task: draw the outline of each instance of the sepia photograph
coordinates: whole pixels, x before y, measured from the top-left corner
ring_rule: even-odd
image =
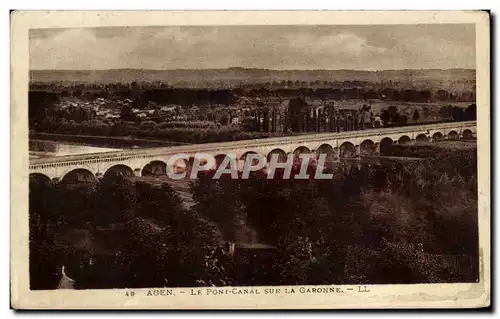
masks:
[[[414,287],[413,295],[426,288],[463,289],[446,297],[424,296],[421,302],[445,301],[480,300],[476,305],[489,306],[489,59],[489,18],[486,12],[434,13],[438,15],[395,12],[377,15],[369,12],[337,12],[338,19],[303,18],[267,13],[266,20],[247,12],[247,23],[231,23],[229,11],[216,21],[214,13],[173,13],[169,24],[158,24],[160,14],[141,13],[140,24],[124,22],[128,12],[96,25],[96,13],[85,12],[89,25],[64,22],[72,19],[70,13],[52,12],[55,16],[19,15],[18,19],[31,24],[15,41],[22,42],[24,57],[13,58],[12,73],[21,82],[11,121],[25,124],[12,139],[19,139],[19,182],[24,191],[15,194],[23,206],[13,210],[14,220],[11,236],[25,235],[18,257],[24,268],[13,268],[13,277],[23,276],[23,290],[49,300],[60,292],[75,297],[71,307],[85,307],[84,296],[109,292],[118,297],[107,305],[138,301],[125,307],[149,307],[138,302],[140,297],[168,308],[207,308],[199,300],[219,297],[219,307],[232,308],[228,301],[239,299],[236,308],[258,308],[252,300],[270,299],[262,308],[304,308],[314,298],[326,308],[342,308],[340,298],[372,298],[372,307],[398,307],[382,297],[377,302],[377,288]],[[279,296],[294,298],[289,306],[271,302]],[[174,24],[182,18],[192,18],[195,23]],[[206,14],[208,23],[195,19]],[[55,21],[66,13],[68,19]]]

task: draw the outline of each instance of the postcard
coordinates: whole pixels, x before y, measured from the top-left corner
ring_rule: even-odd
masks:
[[[477,308],[490,306],[490,35],[489,12],[474,11],[12,11],[11,18],[11,304],[14,309],[342,309]]]

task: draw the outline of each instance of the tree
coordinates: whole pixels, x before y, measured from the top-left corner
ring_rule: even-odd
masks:
[[[220,118],[220,122],[222,125],[226,125],[230,123],[231,119],[231,118],[230,114],[226,111],[223,111]]]
[[[124,121],[118,120],[119,121],[115,121],[111,127],[110,131],[110,135],[113,136],[126,136],[130,134],[130,131],[128,123]]]
[[[307,104],[304,98],[300,97],[289,100],[288,115],[290,119],[289,123],[291,126],[292,132],[300,132],[302,127],[304,126],[304,116],[307,108]]]
[[[179,196],[167,183],[157,185],[140,182],[138,186],[138,204],[136,216],[127,226],[131,235],[131,240],[129,250],[138,279],[137,283],[143,287],[154,286],[207,286],[224,281],[224,275],[220,268],[216,267],[213,258],[220,241],[220,235],[216,227],[204,219],[195,211],[189,211],[185,209]]]
[[[391,122],[391,116],[388,110],[387,109],[383,109],[385,110],[382,110],[380,117],[384,124],[387,124]]]
[[[53,201],[58,204],[52,208],[58,219],[58,223],[72,228],[81,229],[86,227],[87,223],[94,221],[96,216],[98,213],[95,208],[98,192],[98,186],[96,183],[78,182],[73,184],[59,183],[54,188]]]
[[[442,106],[439,111],[439,116],[444,119],[448,119],[452,117],[451,109],[452,111],[452,106],[448,105],[444,105],[446,106]]]
[[[408,119],[406,115],[401,114],[396,106],[390,106],[386,109],[382,110],[381,114],[381,118],[384,123],[395,124],[403,125],[407,123]]]
[[[154,183],[156,182],[136,181],[136,188],[138,201],[136,215],[142,218],[153,219],[159,223],[165,225],[169,225],[175,222],[176,215],[184,209],[182,200],[172,187],[165,181]]]
[[[68,108],[64,115],[64,118],[71,121],[72,120],[78,123],[91,120],[95,117],[95,112],[85,109],[81,107],[72,107]]]
[[[247,131],[255,131],[255,122],[256,122],[255,118],[251,117],[244,117],[241,122],[241,126]]]
[[[395,106],[389,106],[388,109],[389,116],[390,118],[390,122],[398,122],[399,114],[400,116],[398,108]]]
[[[476,104],[470,104],[465,111],[465,112],[464,116],[465,120],[476,120],[477,107]]]
[[[269,111],[266,109],[264,109],[263,112],[263,128],[264,132],[269,132]]]
[[[28,112],[30,128],[35,128],[35,125],[39,125],[47,117],[52,115],[55,111],[55,104],[59,101],[59,97],[55,93],[51,93],[42,91],[29,91],[28,104],[29,108]]]
[[[101,198],[84,196],[87,203],[85,207],[93,207],[93,215],[110,214],[115,217],[114,222],[125,226],[125,231],[110,229],[106,230],[106,236],[98,235],[103,231],[85,230],[85,253],[102,261],[104,257],[106,262],[95,265],[103,272],[85,272],[76,278],[77,287],[84,288],[163,287],[228,285],[232,282],[226,278],[220,263],[224,257],[216,253],[220,240],[220,235],[216,227],[202,218],[194,211],[189,211],[185,209],[180,198],[168,184],[158,185],[142,182],[137,185],[122,176],[105,178],[97,195]],[[75,189],[73,186],[69,191],[73,196],[69,196],[68,191],[61,191],[69,187],[61,183],[60,193],[54,200],[60,200],[64,194],[69,199],[64,202],[58,202],[57,207],[61,206],[65,212],[69,207],[74,215],[81,213],[75,209],[83,206],[82,201],[72,193],[77,190],[81,193],[82,188]],[[113,247],[116,251],[109,255],[99,250],[110,245],[104,241],[114,241]],[[34,253],[33,259],[49,266],[50,260]],[[73,242],[67,248],[66,254],[75,249]],[[117,262],[120,273],[115,276]],[[48,249],[43,255],[51,256]],[[68,261],[63,259],[58,265]],[[58,256],[52,251],[52,257]],[[46,245],[47,249],[54,245]],[[43,267],[39,263],[38,270]],[[110,209],[114,211],[101,211]],[[69,204],[74,202],[76,206]]]
[[[60,276],[57,270],[61,260],[61,255],[54,243],[54,234],[49,231],[56,223],[56,216],[51,208],[53,192],[50,180],[42,179],[30,176],[29,189],[29,270],[30,289],[34,290],[43,289],[55,289],[57,285]]]
[[[455,106],[451,108],[451,114],[454,121],[463,121],[464,119],[464,111],[462,108]]]
[[[326,201],[313,181],[288,180],[277,178],[269,181],[262,172],[256,172],[247,180],[237,180],[227,179],[213,180],[208,176],[202,176],[194,186],[194,192],[196,199],[199,203],[198,208],[201,214],[214,221],[221,229],[224,234],[224,238],[235,240],[234,233],[247,229],[255,229],[259,242],[276,246],[276,255],[272,264],[259,265],[260,272],[269,274],[267,284],[306,284],[311,271],[312,260],[319,257],[325,251],[320,247],[327,246],[333,243],[331,233],[331,217]],[[242,269],[236,281],[243,285],[251,284],[254,280],[250,270],[241,265]],[[326,267],[340,277],[342,267],[336,270]],[[334,256],[335,248],[331,248],[332,256]],[[324,261],[325,265],[331,261]],[[327,275],[318,277],[327,278]]]
[[[426,106],[424,106],[422,110],[423,110],[423,115],[426,119],[427,118],[430,116],[430,108]]]
[[[136,209],[137,201],[136,187],[133,181],[122,174],[103,178],[98,190],[100,199],[99,203],[101,211],[95,218],[96,225],[109,225],[113,223],[123,223],[129,221],[134,217]]]
[[[418,110],[419,109],[415,109],[414,113],[413,114],[413,118],[414,122],[418,122],[420,118],[420,114]]]
[[[201,216],[216,223],[221,231],[224,240],[235,241],[235,230],[238,220],[244,209],[244,204],[242,199],[241,184],[239,181],[224,177],[216,180],[212,179],[214,171],[200,174],[192,186],[193,194],[193,198],[199,203],[198,207],[198,211]]]
[[[120,112],[120,116],[121,120],[128,122],[136,121],[136,116],[132,111],[131,107],[126,105],[125,105],[121,107]]]

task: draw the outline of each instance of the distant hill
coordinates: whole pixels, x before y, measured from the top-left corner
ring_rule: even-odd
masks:
[[[363,81],[374,82],[389,81],[407,83],[445,83],[453,81],[468,81],[475,82],[475,69],[455,69],[393,70],[371,71],[349,70],[286,70],[252,69],[235,67],[226,69],[186,69],[164,70],[128,69],[93,70],[30,70],[30,81],[38,83],[50,83],[61,82],[65,84],[90,84],[125,83],[146,81],[148,82],[161,81],[174,86],[197,87],[230,87],[245,84],[263,83],[281,81],[350,81]]]

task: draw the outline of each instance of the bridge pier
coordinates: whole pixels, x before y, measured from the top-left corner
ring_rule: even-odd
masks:
[[[359,159],[360,157],[361,159],[361,146],[359,145],[355,145],[355,157]]]
[[[380,156],[380,143],[375,143],[374,146],[374,155],[376,156]]]
[[[134,169],[134,176],[137,177],[141,177],[141,172],[142,174],[141,170],[142,172],[141,168],[138,168]]]

